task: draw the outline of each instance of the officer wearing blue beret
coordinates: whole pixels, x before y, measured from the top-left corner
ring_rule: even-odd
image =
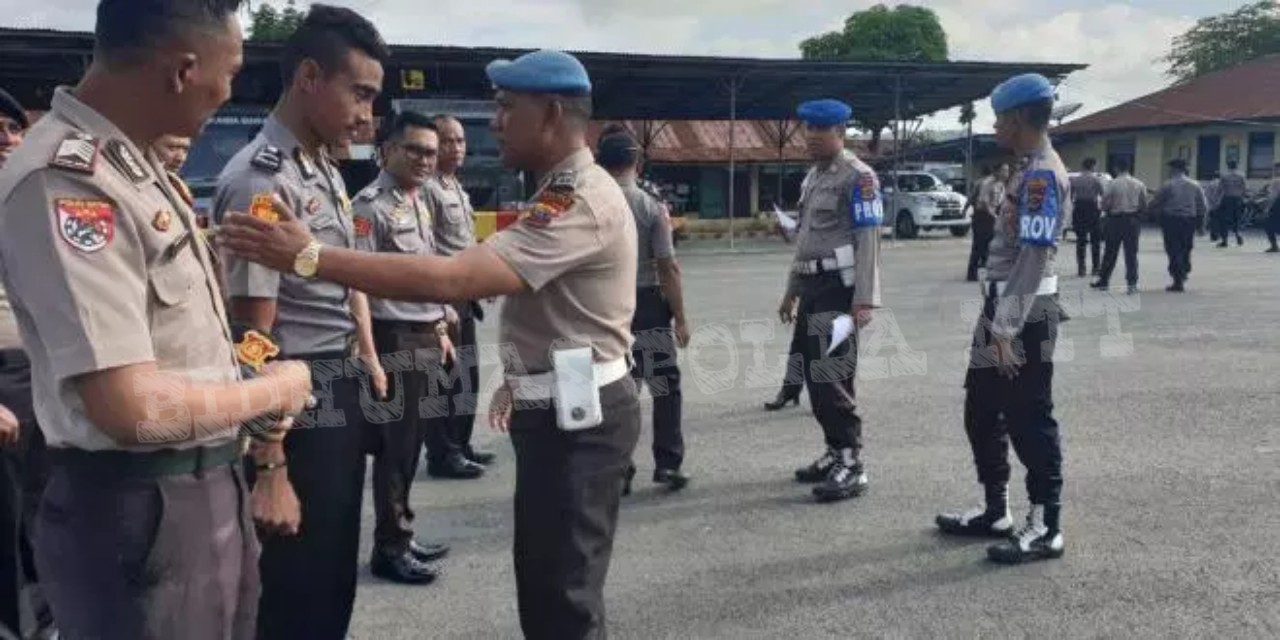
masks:
[[[1049,141],[1048,130],[1055,89],[1044,76],[1029,74],[1014,77],[997,87],[991,98],[996,117],[995,132],[998,143],[1022,158],[1021,168],[1009,181],[1007,196],[998,212],[988,265],[981,284],[985,305],[974,334],[967,380],[964,419],[978,474],[985,491],[985,505],[965,513],[939,515],[935,521],[944,534],[1004,537],[1008,540],[988,549],[990,559],[1003,564],[1058,557],[1064,552],[1059,510],[1063,468],[1058,425],[1052,414],[1053,354],[1062,313],[1057,303],[1056,253],[1063,226],[1071,217],[1072,198],[1067,170]],[[1027,470],[1026,482],[1032,506],[1023,524],[1015,527],[1008,508],[1007,485],[1011,473],[1006,454],[1009,440]]]
[[[289,270],[304,255],[309,277],[341,283],[382,299],[445,302],[504,296],[499,341],[513,348],[516,356],[505,361],[506,381],[490,402],[490,426],[511,434],[517,460],[514,557],[521,624],[526,638],[567,640],[606,637],[603,594],[625,474],[640,433],[639,403],[628,363],[635,298],[638,241],[634,219],[619,184],[596,163],[585,139],[592,112],[590,78],[579,60],[562,52],[541,51],[490,64],[486,72],[497,89],[497,110],[491,124],[505,165],[540,176],[537,190],[519,221],[481,243],[450,256],[396,256],[321,245],[312,239],[306,226],[288,217],[274,225],[246,215],[228,215],[221,232],[227,247],[243,257],[279,270]]]
[[[802,332],[803,373],[814,415],[824,431],[826,450],[814,463],[795,472],[796,481],[816,485],[812,492],[820,502],[836,501],[862,494],[867,483],[860,455],[863,428],[854,404],[854,383],[857,353],[857,332],[828,356],[834,320],[845,313],[853,316],[860,329],[870,320],[870,311],[880,306],[880,265],[879,248],[883,211],[878,179],[873,170],[844,147],[845,134],[853,110],[844,102],[828,99],[802,103],[796,113],[804,123],[807,148],[815,163],[802,183],[796,253],[779,313],[783,323],[797,322]]]

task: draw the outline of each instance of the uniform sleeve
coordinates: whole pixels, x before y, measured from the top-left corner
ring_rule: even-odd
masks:
[[[215,199],[213,216],[216,224],[220,224],[228,213],[253,213],[254,198],[261,200],[277,194],[292,208],[296,215],[302,215],[299,204],[273,176],[256,170],[228,177],[220,181]],[[227,293],[230,297],[276,299],[281,275],[273,270],[223,253]]]
[[[1195,213],[1197,218],[1202,218],[1207,215],[1208,209],[1208,204],[1206,195],[1204,191],[1199,185],[1195,185]],[[1264,212],[1264,213],[1270,210],[1270,204],[1269,202]]]
[[[147,259],[134,217],[85,178],[45,169],[34,173],[20,183],[5,203],[4,227],[0,240],[9,294],[37,318],[39,339],[46,351],[55,377],[60,380],[117,367],[156,361],[149,332]]]
[[[1033,306],[1047,264],[1061,234],[1062,214],[1057,217],[1052,228],[1040,231],[1032,221],[1036,216],[1025,210],[1030,203],[1022,201],[1033,196],[1025,194],[1033,189],[1018,189],[1019,199],[1017,204],[1019,252],[1006,281],[1004,293],[998,301],[991,329],[992,333],[1000,337],[1011,339],[1017,336],[1024,326]],[[1059,211],[1070,215],[1066,208],[1070,189],[1064,188],[1061,180],[1054,180],[1044,185],[1043,200],[1045,204],[1052,201],[1059,207]],[[1023,180],[1033,180],[1044,176],[1044,170],[1028,172]]]
[[[862,170],[856,178],[856,183],[851,191],[850,213],[853,230],[854,258],[854,305],[876,307],[881,306],[880,281],[880,239],[883,220],[883,202],[877,177],[869,170]]]
[[[671,220],[665,206],[653,199],[650,203],[655,223],[651,225],[649,242],[651,246],[652,254],[655,259],[668,259],[674,257]]]
[[[562,275],[592,259],[604,248],[599,232],[599,226],[594,213],[581,197],[574,197],[570,206],[555,214],[547,210],[525,211],[521,220],[490,237],[486,244],[506,262],[532,290],[538,291]]]

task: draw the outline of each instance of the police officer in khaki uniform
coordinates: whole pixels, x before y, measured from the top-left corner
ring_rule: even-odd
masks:
[[[679,266],[675,259],[669,215],[664,204],[641,187],[638,181],[641,159],[640,145],[628,132],[619,132],[602,138],[598,144],[598,163],[613,175],[622,189],[635,220],[639,240],[637,274],[636,309],[631,325],[633,337],[632,360],[632,377],[648,386],[653,406],[653,454],[655,466],[652,480],[674,491],[684,489],[690,478],[680,471],[685,454],[682,430],[682,412],[683,398],[677,350],[688,346],[690,333],[685,311],[682,285]],[[623,495],[629,494],[635,466],[629,472]]]
[[[883,212],[878,180],[873,170],[844,148],[845,133],[853,110],[837,100],[815,100],[800,105],[796,113],[804,123],[809,154],[816,162],[802,184],[797,250],[779,313],[784,323],[799,322],[804,333],[804,376],[814,414],[824,431],[826,450],[814,463],[794,473],[798,482],[816,484],[812,492],[819,501],[836,501],[862,494],[868,483],[860,456],[862,441],[862,419],[856,414],[854,384],[857,356],[857,330],[828,356],[835,318],[852,314],[859,329],[870,320],[870,311],[880,305],[879,243]]]
[[[1101,205],[1106,215],[1102,223],[1106,238],[1106,246],[1102,265],[1096,281],[1090,285],[1093,289],[1108,290],[1111,276],[1116,266],[1119,253],[1122,247],[1124,252],[1127,292],[1132,295],[1137,292],[1139,274],[1138,265],[1138,252],[1141,233],[1142,216],[1148,207],[1147,187],[1130,173],[1129,161],[1119,158],[1114,164],[1117,174],[1116,178],[1105,186]]]
[[[191,139],[183,136],[167,135],[157,141],[153,146],[155,153],[167,171],[173,174],[180,173],[189,156],[191,145]]]
[[[472,479],[484,476],[485,466],[495,462],[493,453],[476,450],[471,443],[477,411],[477,400],[480,389],[477,323],[483,320],[484,314],[479,301],[457,301],[452,305],[458,318],[454,342],[456,358],[448,364],[449,381],[447,414],[429,420],[427,431],[428,474],[436,478]],[[458,176],[466,155],[466,135],[464,126],[452,116],[441,115],[434,118],[440,141],[440,152],[435,175],[427,181],[424,196],[434,214],[432,222],[437,251],[440,255],[452,256],[475,245],[474,212],[471,201]]]
[[[58,88],[49,113],[31,130],[0,176],[0,252],[4,283],[32,363],[35,413],[49,445],[50,476],[39,511],[35,549],[41,584],[63,637],[104,639],[251,638],[258,604],[257,546],[240,460],[243,447],[236,428],[263,414],[297,412],[309,394],[307,366],[295,362],[267,366],[258,380],[242,381],[207,247],[195,231],[194,215],[171,185],[149,147],[163,133],[192,134],[231,93],[231,80],[241,63],[241,39],[234,1],[220,4],[154,0],[141,15],[134,0],[104,0],[99,4],[94,62],[77,88]],[[253,450],[256,464],[269,467],[279,462],[268,441]],[[268,528],[280,524],[279,514],[263,508],[253,496],[255,513]],[[278,438],[286,424],[277,425],[261,438]]]
[[[397,409],[388,415],[385,423],[369,427],[374,440],[373,494],[376,520],[371,568],[374,575],[405,584],[426,584],[435,580],[436,572],[427,564],[448,554],[444,545],[423,545],[414,540],[414,514],[409,504],[409,493],[417,471],[426,418],[447,414],[441,403],[447,401],[444,395],[429,394],[428,380],[443,378],[442,363],[453,356],[444,304],[369,299],[375,345],[383,359],[401,364],[389,376],[388,394]],[[381,172],[377,179],[358,194],[354,202],[354,225],[357,249],[401,255],[432,255],[436,254],[431,220],[433,215],[421,198],[422,185],[431,175],[438,151],[438,139],[431,119],[413,112],[405,112],[388,121],[380,139]]]
[[[1221,192],[1220,214],[1221,218],[1221,240],[1217,246],[1221,248],[1227,247],[1230,236],[1234,232],[1238,246],[1243,246],[1243,237],[1240,231],[1240,221],[1244,211],[1244,199],[1247,194],[1248,185],[1245,177],[1238,169],[1238,161],[1231,160],[1227,162],[1227,172],[1222,175],[1219,181]]]
[[[259,625],[260,638],[342,639],[347,632],[356,592],[361,508],[365,470],[365,409],[385,398],[386,379],[375,351],[365,295],[340,285],[277,272],[239,260],[227,259],[226,272],[233,322],[275,337],[284,356],[312,361],[319,408],[302,416],[284,444],[288,464],[287,473],[254,478],[282,501],[300,507],[296,531],[264,538],[261,565],[263,589]],[[284,46],[282,62],[286,91],[256,138],[229,161],[220,177],[214,205],[215,220],[220,221],[234,211],[274,221],[280,207],[295,212],[325,246],[355,248],[355,230],[346,188],[325,147],[340,147],[371,122],[373,102],[383,84],[382,63],[390,53],[372,23],[348,9],[315,4]],[[366,386],[361,372],[368,371],[372,383]]]
[[[556,51],[541,51],[489,65],[487,74],[499,91],[493,125],[505,165],[541,175],[538,189],[520,221],[481,244],[451,257],[407,257],[349,251],[317,244],[301,223],[270,225],[246,215],[231,216],[222,241],[239,254],[282,271],[292,269],[349,285],[387,299],[454,301],[505,295],[499,338],[519,356],[505,363],[506,382],[490,403],[490,424],[510,431],[517,457],[514,553],[521,624],[527,638],[563,640],[606,638],[603,588],[611,554],[624,474],[640,430],[639,404],[627,364],[637,262],[635,223],[619,186],[607,172],[595,165],[585,139],[591,113],[590,82],[583,66],[573,57]]]
[[[1093,158],[1087,158],[1082,162],[1082,171],[1070,179],[1071,187],[1075,200],[1073,204],[1073,229],[1076,236],[1076,256],[1078,277],[1084,277],[1088,274],[1097,275],[1100,267],[1101,239],[1101,203],[1105,185],[1095,171],[1097,161]],[[1086,272],[1086,246],[1091,260],[1091,270]]]
[[[986,279],[981,285],[985,302],[974,336],[966,380],[965,423],[980,481],[984,487],[985,505],[967,512],[938,515],[935,521],[942,532],[951,535],[1009,537],[1006,541],[988,549],[989,559],[1005,564],[1062,556],[1063,538],[1060,525],[1062,458],[1058,424],[1052,414],[1053,353],[1061,317],[1057,301],[1056,255],[1063,225],[1071,218],[1072,197],[1068,172],[1048,139],[1048,130],[1055,92],[1047,79],[1035,73],[1010,78],[992,94],[997,142],[1022,158],[1021,168],[1009,182],[1008,195],[998,214]],[[1007,488],[1010,472],[1007,456],[1009,439],[1027,470],[1026,484],[1032,506],[1023,525],[1015,528],[1008,512]]]
[[[1177,158],[1169,162],[1172,175],[1154,198],[1151,206],[1159,217],[1168,261],[1168,270],[1173,282],[1166,290],[1170,292],[1185,292],[1185,282],[1191,271],[1191,257],[1196,231],[1202,227],[1208,211],[1207,199],[1201,186],[1189,178],[1186,159]]]

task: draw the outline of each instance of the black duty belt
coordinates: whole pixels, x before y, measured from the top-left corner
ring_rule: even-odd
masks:
[[[184,449],[167,449],[150,452],[140,452],[117,450],[91,451],[71,448],[50,448],[47,453],[51,464],[70,468],[76,471],[116,478],[154,478],[196,474],[228,465],[240,458],[242,449],[238,439],[222,445]]]

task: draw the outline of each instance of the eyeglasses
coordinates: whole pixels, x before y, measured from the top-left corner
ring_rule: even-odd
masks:
[[[418,145],[410,144],[400,144],[399,148],[412,159],[420,161],[425,159],[434,158],[438,155],[438,150],[434,148],[430,148]]]
[[[9,136],[17,136],[22,134],[26,129],[18,122],[14,120],[6,118],[0,118],[0,131],[2,131]]]

